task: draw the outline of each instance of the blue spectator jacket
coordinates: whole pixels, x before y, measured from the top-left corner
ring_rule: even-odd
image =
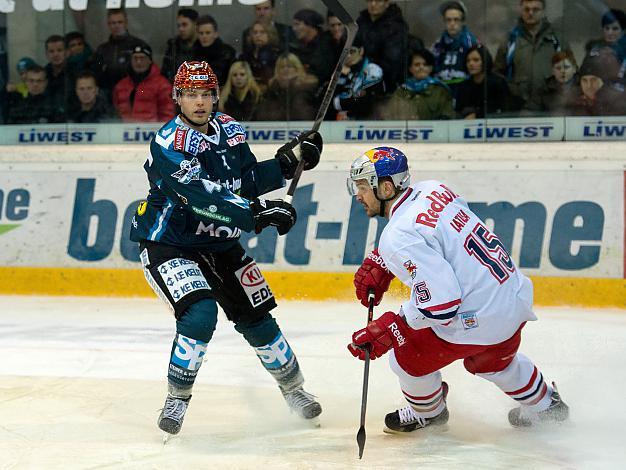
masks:
[[[148,177],[150,188],[147,200],[140,203],[132,220],[130,238],[134,241],[146,240],[170,245],[214,251],[226,250],[236,243],[242,231],[251,231],[254,226],[249,200],[286,185],[277,159],[258,162],[246,142],[244,128],[233,117],[217,112],[215,118],[210,121],[208,135],[189,128],[179,117],[168,122],[159,130],[150,144],[150,151],[144,167]]]

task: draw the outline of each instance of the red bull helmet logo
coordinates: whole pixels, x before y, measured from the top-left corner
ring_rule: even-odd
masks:
[[[395,161],[395,158],[392,153],[386,150],[377,148],[367,151],[365,154],[373,164],[381,160],[386,159],[390,160]]]

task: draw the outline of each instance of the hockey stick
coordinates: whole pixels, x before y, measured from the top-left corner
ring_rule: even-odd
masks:
[[[334,13],[346,27],[347,31],[346,41],[327,87],[311,130],[302,134],[284,146],[287,150],[301,144],[304,139],[313,133],[318,131],[325,116],[333,97],[340,74],[345,60],[351,47],[359,27],[354,20],[341,4],[338,0],[322,0],[326,7]],[[293,196],[304,168],[304,161],[300,160],[284,200],[292,204]]]
[[[360,427],[356,437],[359,450],[359,459],[361,459],[363,454],[366,439],[365,422],[367,400],[370,356],[370,351],[368,347],[365,353],[365,359],[363,383],[362,398],[361,408]],[[369,325],[373,318],[374,296],[374,290],[371,288],[368,292],[368,300],[369,302],[367,324]]]

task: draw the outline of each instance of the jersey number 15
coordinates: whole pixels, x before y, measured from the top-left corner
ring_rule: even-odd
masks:
[[[511,273],[515,272],[515,267],[509,255],[500,240],[479,222],[465,240],[464,246],[469,255],[474,257],[482,264],[488,268],[490,272],[500,284],[504,283],[509,277]]]

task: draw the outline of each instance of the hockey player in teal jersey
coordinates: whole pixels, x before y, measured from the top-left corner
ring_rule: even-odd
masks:
[[[292,179],[299,160],[294,151],[281,149],[273,159],[258,162],[246,142],[244,128],[230,116],[216,112],[219,92],[216,76],[206,62],[185,62],[180,67],[174,81],[173,96],[181,112],[159,130],[150,145],[150,152],[144,168],[147,172],[150,188],[147,200],[140,204],[133,218],[130,237],[140,244],[140,255],[146,279],[153,289],[173,310],[176,320],[176,332],[171,351],[168,373],[168,394],[157,425],[168,434],[176,434],[180,431],[191,396],[193,385],[217,322],[217,303],[221,306],[230,321],[255,351],[262,364],[275,379],[289,407],[304,419],[313,419],[321,413],[321,405],[302,388],[304,380],[295,355],[270,312],[276,305],[273,294],[254,260],[246,254],[238,240],[242,231],[259,231],[274,225],[282,236],[296,223],[296,210],[283,200],[262,200],[259,196],[284,186],[285,178]],[[318,132],[303,139],[298,156],[305,162],[305,170],[317,166],[322,149],[322,139]]]

